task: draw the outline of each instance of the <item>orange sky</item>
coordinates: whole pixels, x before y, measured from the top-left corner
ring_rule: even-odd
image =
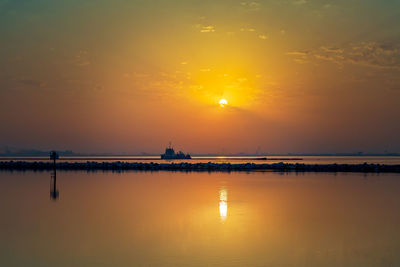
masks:
[[[400,114],[400,23],[398,13],[400,6],[398,1],[282,1],[134,1],[12,1],[2,0],[0,4],[1,35],[0,52],[0,146],[46,149],[71,149],[77,152],[160,153],[170,140],[179,149],[193,153],[254,153],[258,150],[267,153],[394,152],[400,151],[398,118]],[[221,108],[218,103],[223,97],[229,103]]]

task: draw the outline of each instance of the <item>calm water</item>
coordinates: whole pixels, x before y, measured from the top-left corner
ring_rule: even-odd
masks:
[[[301,175],[266,172],[241,173],[127,172],[122,173],[102,172],[57,172],[58,200],[50,199],[51,172],[0,172],[0,266],[237,266],[400,266],[400,174],[383,175],[307,173]]]

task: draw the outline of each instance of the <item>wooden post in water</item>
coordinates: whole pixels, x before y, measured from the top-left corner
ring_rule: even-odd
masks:
[[[56,159],[60,158],[59,157],[58,153],[55,151],[51,151],[50,154],[50,159],[53,160],[53,165],[54,163],[53,167],[55,171],[56,168]]]
[[[56,200],[59,196],[59,191],[57,190],[56,183],[56,159],[60,158],[59,157],[58,153],[55,151],[51,151],[50,154],[50,159],[53,160],[53,171],[51,175],[50,188],[50,195],[51,199]]]

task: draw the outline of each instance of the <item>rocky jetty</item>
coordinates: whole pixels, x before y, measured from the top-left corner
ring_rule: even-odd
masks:
[[[88,161],[86,162],[57,162],[56,168],[60,170],[113,170],[117,171],[130,170],[152,170],[156,171],[160,170],[181,171],[269,171],[292,172],[354,172],[377,173],[400,173],[400,165],[368,164],[369,163],[359,164],[318,164],[282,163],[262,164],[248,163],[242,164],[220,163],[156,163],[152,162],[148,163],[134,163],[117,161],[115,162],[104,162]],[[0,170],[52,170],[54,166],[52,162],[37,161],[33,162],[25,161],[2,161],[0,164]]]

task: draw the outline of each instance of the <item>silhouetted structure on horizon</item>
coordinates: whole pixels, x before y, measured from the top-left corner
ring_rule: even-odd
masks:
[[[191,159],[191,156],[189,154],[185,154],[181,151],[180,151],[177,153],[176,154],[173,148],[172,149],[171,143],[169,143],[169,147],[166,148],[164,154],[161,154],[161,159]]]

